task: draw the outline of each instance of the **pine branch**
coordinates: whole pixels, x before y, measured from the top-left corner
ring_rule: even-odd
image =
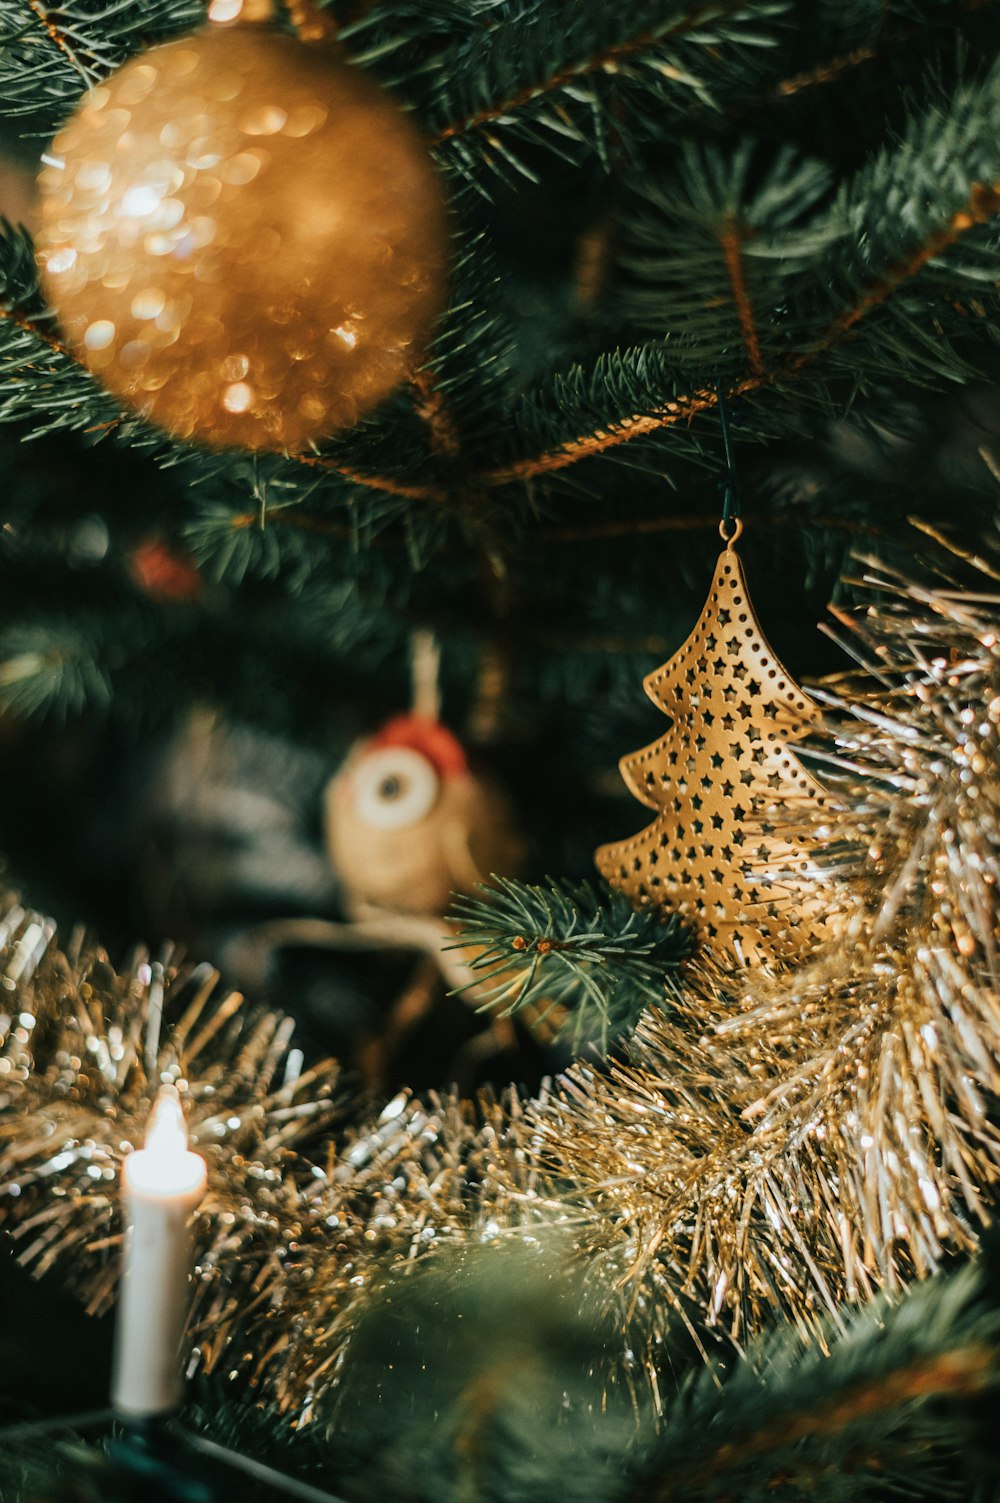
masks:
[[[34,623],[21,622],[0,630],[0,707],[19,718],[44,715],[60,721],[86,710],[105,711],[112,698],[111,684],[101,660],[95,623],[73,620],[48,619]]]
[[[717,410],[719,395],[715,387],[687,392],[682,389],[665,401],[650,402],[651,411],[613,413],[609,426],[592,426],[595,396],[603,388],[613,394],[612,371],[620,377],[643,374],[658,365],[663,349],[645,347],[610,357],[602,357],[591,374],[577,368],[566,376],[553,379],[551,392],[534,393],[524,399],[518,414],[518,430],[530,432],[552,421],[553,412],[563,421],[574,418],[583,407],[586,421],[578,424],[578,436],[554,447],[492,468],[479,478],[482,485],[497,487],[528,481],[556,472],[640,438],[674,430],[672,457],[697,459],[702,454],[702,440],[689,426],[693,418]],[[772,384],[773,377],[748,376],[725,390],[729,401],[761,392]],[[749,437],[749,429],[744,425],[741,436]],[[662,465],[662,452],[656,461]]]
[[[525,0],[501,5],[484,0],[444,0],[437,5],[371,4],[355,5],[338,34],[354,48],[354,61],[388,73],[389,80],[412,95],[440,145],[465,135],[488,135],[488,145],[503,159],[495,132],[532,135],[531,125],[568,139],[595,127],[585,116],[612,106],[582,86],[586,80],[635,80],[637,63],[656,72],[661,116],[663,84],[687,91],[671,112],[677,116],[696,99],[712,110],[726,99],[731,110],[742,110],[830,82],[886,52],[927,35],[928,29],[954,26],[997,0],[864,0],[828,14],[810,49],[822,53],[795,75],[781,78],[782,43],[800,26],[799,51],[814,38],[813,9],[786,0],[728,0],[675,1],[672,16],[663,16],[665,0],[652,0],[641,10],[616,19],[597,3],[588,10],[576,1],[553,21],[552,8]],[[523,81],[454,119],[446,118],[454,93],[487,93],[494,76],[498,87],[519,74]],[[702,68],[658,55],[666,46],[689,37],[697,44],[691,55]],[[602,151],[608,127],[602,124],[592,144]],[[585,103],[582,118],[574,106]],[[645,96],[633,96],[640,108]]]
[[[534,105],[551,93],[561,91],[594,74],[614,75],[640,54],[658,51],[674,40],[708,28],[714,24],[756,10],[755,21],[768,13],[777,14],[781,8],[775,4],[768,8],[748,6],[744,0],[702,0],[686,11],[668,20],[660,19],[629,34],[617,36],[525,85],[501,100],[492,102],[460,118],[438,127],[433,144],[440,144],[458,136],[479,130],[500,120],[507,122],[527,105]],[[658,71],[669,77],[672,68],[664,59],[658,59]],[[673,69],[679,81],[691,85],[692,77],[683,78],[674,64]],[[532,16],[532,23],[537,26],[538,14]],[[629,23],[635,25],[634,10]]]
[[[914,40],[926,38],[929,28],[953,27],[994,0],[892,4],[892,0],[870,0],[828,11],[818,28],[811,7],[788,0],[773,4],[742,4],[732,0],[675,6],[673,15],[664,16],[662,2],[620,15],[579,3],[555,18],[551,8],[529,3],[496,8],[452,48],[425,59],[415,78],[402,66],[389,78],[414,93],[443,165],[483,185],[480,166],[503,173],[533,175],[521,147],[546,142],[572,161],[590,149],[609,167],[612,140],[627,157],[649,140],[670,137],[694,116],[741,115],[836,80]],[[386,51],[406,55],[387,25],[392,8],[380,7],[371,20],[378,39],[367,56],[381,64]],[[786,52],[797,52],[803,64],[793,75],[781,76]]]
[[[447,464],[459,458],[459,449],[469,450],[510,420],[511,406],[516,388],[519,356],[508,303],[504,301],[506,290],[486,234],[456,234],[450,305],[436,329],[417,381],[429,381],[447,406],[454,432],[438,456]],[[471,193],[455,195],[454,209],[472,218],[476,207]]]
[[[504,1017],[529,1009],[541,1019],[552,1018],[577,1049],[590,1042],[605,1048],[609,1040],[631,1029],[646,1006],[663,1002],[668,973],[677,968],[688,953],[688,940],[679,922],[633,911],[622,894],[584,884],[550,882],[546,888],[494,877],[485,899],[461,899],[453,907],[453,916],[462,927],[457,948],[473,947],[472,969],[485,973],[476,990]]]
[[[742,260],[735,280],[725,241],[732,225],[732,200],[749,168],[746,149],[737,154],[729,172],[718,166],[696,176],[688,169],[690,240],[670,252],[677,280],[697,255],[703,267],[709,233],[726,271],[728,316],[711,299],[699,333],[699,312],[690,309],[681,342],[671,338],[613,357],[602,356],[589,376],[578,370],[525,397],[516,426],[521,441],[557,413],[573,436],[488,470],[482,483],[502,486],[548,474],[641,437],[670,429],[682,452],[700,447],[690,429],[680,438],[675,430],[717,407],[717,393],[710,381],[709,350],[731,371],[734,339],[750,358],[749,368],[727,380],[728,399],[780,392],[786,415],[795,420],[795,401],[836,406],[837,382],[845,371],[890,377],[904,366],[911,379],[971,378],[975,370],[967,351],[970,335],[993,339],[990,320],[970,317],[960,299],[974,299],[984,311],[1000,269],[1000,248],[991,227],[1000,206],[1000,77],[994,73],[981,84],[960,89],[944,118],[938,109],[914,124],[901,145],[878,156],[816,222],[787,228],[787,199],[762,193],[762,206],[769,205],[769,243],[754,228],[762,213],[749,212],[756,239],[744,232],[740,248],[781,261],[782,318],[772,318],[764,345],[754,317],[751,346]],[[768,431],[770,404],[747,405],[743,433],[752,437],[756,420]],[[588,422],[586,392],[610,395],[601,427]],[[670,301],[671,282],[661,292],[673,323],[685,310]],[[703,385],[686,385],[692,367],[703,372]],[[685,226],[673,217],[670,234],[683,239]],[[639,304],[649,316],[656,299],[644,294]],[[628,406],[645,384],[645,404]],[[790,163],[773,180],[788,182]],[[771,277],[772,308],[779,286]],[[753,354],[763,359],[763,368],[754,368]],[[823,181],[813,177],[814,196]]]
[[[915,1287],[895,1308],[884,1303],[853,1314],[845,1334],[833,1341],[829,1354],[802,1347],[787,1329],[760,1340],[720,1388],[712,1371],[695,1376],[670,1412],[664,1436],[643,1461],[629,1494],[643,1503],[692,1502],[734,1496],[745,1501],[808,1495],[818,1503],[836,1499],[875,1500],[890,1495],[937,1498],[967,1496],[960,1465],[963,1453],[977,1436],[979,1401],[998,1387],[1000,1323],[995,1293],[981,1269],[971,1268]]]
[[[753,232],[734,218],[722,225],[720,237],[733,304],[736,308],[751,375],[760,375],[763,370],[763,363],[756,317],[751,299],[748,293],[744,261],[744,245]]]
[[[63,55],[88,88],[99,82],[104,75],[104,70],[97,59],[89,51],[86,44],[79,41],[72,28],[53,19],[53,15],[59,15],[59,11],[51,11],[38,0],[26,0],[28,8],[37,18],[51,44]]]
[[[925,40],[931,27],[942,28],[956,25],[965,18],[996,6],[998,0],[954,0],[954,4],[934,0],[919,10],[904,3],[895,5],[889,1],[872,7],[871,37],[840,53],[825,57],[796,72],[773,81],[759,94],[749,99],[738,101],[729,111],[736,116],[742,116],[800,96],[816,88],[826,88],[892,52],[894,56],[908,44]]]
[[[694,99],[714,106],[732,74],[750,74],[758,86],[762,81],[753,56],[775,46],[775,24],[788,10],[787,0],[644,0],[625,11],[610,9],[596,0],[544,5],[529,1],[487,9],[478,27],[425,62],[416,77],[402,65],[389,78],[412,92],[445,169],[476,182],[483,192],[481,167],[511,176],[534,176],[521,149],[540,143],[574,161],[589,150],[608,163],[613,140],[621,147],[648,134],[651,113],[678,119]],[[359,51],[363,62],[394,46],[379,29],[381,10],[371,18],[376,37],[371,52]]]
[[[190,30],[204,19],[204,0],[144,0],[143,5],[121,4],[114,0],[67,0],[61,4],[50,4],[45,0],[2,0],[0,7],[0,113],[34,115],[39,122],[54,125],[85,89],[96,85],[137,52],[180,31]]]
[[[410,484],[387,475],[361,473],[338,461],[332,454],[319,454],[298,453],[288,457],[291,463],[305,467],[326,471],[366,490],[378,491],[405,499],[439,501],[444,499],[443,493],[438,487]]]

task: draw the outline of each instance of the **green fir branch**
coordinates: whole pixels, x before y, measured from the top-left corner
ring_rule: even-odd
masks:
[[[116,0],[65,0],[62,4],[43,0],[0,0],[0,113],[32,115],[35,127],[54,126],[85,90],[101,82],[130,57],[150,45],[197,26],[205,16],[205,0],[153,0],[124,4]]]
[[[609,1040],[631,1030],[646,1007],[664,1002],[668,978],[689,954],[691,940],[678,919],[633,910],[621,892],[549,879],[546,887],[495,877],[482,898],[458,899],[451,914],[460,926],[459,946],[478,951],[470,965],[481,977],[475,988],[502,1017],[531,1010],[537,1022],[548,1018],[577,1049],[590,1042],[605,1048]]]
[[[503,298],[503,283],[486,235],[480,233],[456,237],[456,254],[452,269],[450,306],[436,329],[424,367],[446,408],[449,421],[457,427],[459,446],[484,441],[501,425],[509,424],[515,391],[521,382],[515,336]]]
[[[917,1285],[895,1307],[886,1300],[853,1312],[827,1355],[818,1347],[804,1347],[798,1334],[784,1327],[759,1340],[727,1377],[717,1369],[695,1374],[669,1410],[664,1432],[633,1474],[628,1494],[642,1503],[701,1503],[735,1496],[748,1503],[809,1497],[816,1503],[872,1503],[885,1497],[951,1499],[971,1497],[970,1479],[962,1471],[972,1445],[988,1443],[979,1421],[1000,1381],[1000,1319],[995,1292],[981,1269],[973,1267]]]
[[[802,0],[677,0],[669,6],[658,0],[617,10],[596,0],[509,0],[429,5],[426,16],[413,3],[376,5],[341,34],[356,58],[412,100],[436,143],[442,165],[485,189],[482,167],[513,180],[534,175],[530,160],[540,146],[574,161],[591,151],[608,167],[632,157],[650,142],[678,135],[694,112],[711,119],[779,102],[828,83],[927,35],[928,28],[956,26],[994,0],[857,0],[821,11]]]
[[[729,151],[690,142],[680,148],[670,176],[648,173],[629,182],[620,220],[620,247],[616,261],[610,313],[648,339],[658,335],[667,339],[675,368],[702,374],[713,366],[759,372],[797,346],[816,321],[797,327],[784,311],[796,288],[843,232],[825,211],[833,174],[825,162],[800,157],[790,148],[767,149],[744,137]]]
[[[523,160],[523,148],[544,144],[574,161],[587,149],[609,164],[612,140],[620,150],[632,129],[640,139],[648,133],[649,111],[676,119],[694,102],[714,104],[724,91],[731,68],[745,76],[745,55],[776,46],[775,23],[787,10],[786,0],[677,0],[644,0],[625,9],[609,7],[600,0],[574,0],[557,5],[521,4],[497,7],[494,22],[437,59],[419,107],[447,169],[474,177],[482,165],[505,173],[533,175]]]
[[[746,147],[738,147],[728,166],[709,153],[689,156],[684,178],[690,209],[681,212],[681,187],[671,190],[659,240],[648,232],[643,263],[647,276],[639,307],[648,318],[660,296],[663,338],[548,378],[523,397],[504,461],[484,477],[489,485],[529,481],[650,434],[668,435],[669,454],[689,459],[707,450],[719,462],[717,442],[708,447],[691,421],[716,410],[720,374],[730,397],[768,399],[744,404],[740,431],[746,438],[771,437],[778,428],[794,429],[806,411],[842,409],[853,397],[901,374],[915,383],[937,385],[987,376],[997,338],[1000,268],[1000,67],[984,78],[937,99],[927,117],[915,116],[900,143],[879,153],[813,222],[791,222],[787,203],[773,181],[743,209],[734,190],[746,179]],[[739,256],[786,264],[766,267],[772,293],[755,304],[730,274],[724,296],[698,301],[701,273],[725,260],[726,226],[745,225]],[[755,247],[749,234],[764,202],[772,207],[771,233]],[[652,289],[657,269],[670,273],[657,294]],[[678,309],[674,310],[670,292],[683,282]],[[814,171],[813,194],[820,194],[819,174]],[[748,338],[747,307],[756,337]]]
[[[103,712],[111,702],[113,688],[102,660],[100,631],[95,622],[47,617],[34,623],[22,622],[0,629],[0,707],[16,717],[43,716],[61,721],[87,710]]]

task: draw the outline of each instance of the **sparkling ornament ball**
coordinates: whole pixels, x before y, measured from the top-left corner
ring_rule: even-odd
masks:
[[[353,423],[392,390],[413,367],[443,302],[448,229],[441,185],[415,127],[374,81],[330,52],[254,25],[219,27],[151,49],[90,92],[56,138],[43,171],[40,250],[44,287],[71,346],[114,394],[181,440],[268,450],[296,449]]]

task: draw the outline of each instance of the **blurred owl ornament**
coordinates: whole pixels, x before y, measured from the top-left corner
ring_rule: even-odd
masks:
[[[273,451],[300,449],[356,422],[414,370],[444,300],[448,231],[443,189],[425,145],[407,115],[375,81],[328,45],[309,45],[273,29],[237,0],[214,0],[209,27],[136,56],[84,97],[43,158],[38,246],[45,291],[71,347],[116,397],[181,440]]]
[[[519,871],[524,851],[509,802],[491,778],[471,768],[461,741],[435,718],[410,713],[393,719],[374,735],[358,744],[327,788],[325,802],[326,841],[331,863],[342,885],[342,900],[357,941],[365,936],[380,947],[413,949],[423,956],[403,993],[396,1001],[380,1033],[362,1054],[363,1069],[375,1081],[408,1033],[433,1007],[442,981],[475,1008],[481,1001],[482,982],[470,966],[467,950],[455,946],[453,928],[444,917],[454,895],[470,893],[493,873],[512,875]],[[513,1032],[508,1020],[498,1019],[468,1044],[453,1066],[460,1075],[491,1055],[514,1046]]]
[[[442,915],[450,905],[452,895],[470,893],[493,872],[511,874],[521,864],[522,844],[514,829],[511,806],[493,782],[470,769],[464,748],[452,732],[435,720],[412,714],[394,718],[373,736],[357,745],[328,787],[325,802],[327,848],[344,888],[345,907],[358,920],[386,910],[411,915]]]
[[[517,876],[523,862],[524,844],[512,803],[489,773],[473,762],[460,738],[441,722],[438,686],[439,652],[432,634],[417,630],[411,639],[412,707],[355,745],[326,787],[323,798],[326,850],[339,887],[345,923],[318,918],[284,919],[259,927],[256,937],[264,944],[328,949],[343,952],[390,952],[417,957],[406,986],[393,1002],[377,1033],[362,1044],[359,1061],[370,1083],[382,1083],[389,1063],[414,1029],[441,1000],[442,990],[458,992],[472,1010],[481,1005],[489,983],[472,967],[469,949],[455,943],[455,931],[445,916],[455,895],[471,893],[492,875]],[[474,1035],[447,1066],[457,1084],[470,1088],[482,1062],[515,1046],[515,1030],[509,1019],[495,1017],[489,1027]],[[523,1018],[537,1045],[547,1045],[554,1032],[546,1008]],[[483,662],[482,701],[495,698],[493,665]],[[489,717],[481,713],[474,717],[483,735],[488,734]]]

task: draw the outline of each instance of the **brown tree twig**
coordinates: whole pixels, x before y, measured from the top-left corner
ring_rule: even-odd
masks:
[[[704,1463],[677,1469],[647,1496],[650,1503],[663,1503],[686,1496],[691,1486],[702,1486],[725,1472],[811,1437],[836,1433],[854,1422],[897,1408],[907,1403],[933,1397],[971,1397],[984,1391],[992,1383],[996,1368],[996,1351],[981,1345],[972,1345],[913,1362],[857,1387],[847,1394],[837,1395],[810,1412],[783,1416],[737,1441],[724,1444]]]
[[[411,383],[415,396],[415,410],[428,429],[432,451],[447,460],[456,460],[460,449],[460,441],[457,428],[429,371],[425,368],[416,373]]]
[[[743,225],[732,216],[723,223],[719,237],[733,301],[736,308],[751,375],[763,375],[764,368],[759,337],[752,304],[746,284],[743,254],[743,246],[754,233],[752,229]]]
[[[880,26],[875,42],[834,57],[780,81],[752,98],[737,105],[728,113],[739,116],[834,82],[846,74],[876,59],[890,46],[898,46],[927,35],[927,22],[924,18],[919,22]],[[937,13],[932,20],[939,27],[996,4],[998,0],[959,0],[955,4]]]
[[[70,43],[68,35],[56,25],[42,0],[27,0],[28,7],[41,25],[47,37],[82,78],[88,87],[101,80],[109,70],[98,62],[97,58],[90,54],[89,59],[86,63]]]
[[[68,359],[74,363],[79,364],[74,354],[55,336],[50,333],[36,321],[21,313],[17,309],[10,306],[0,305],[0,320],[7,321],[24,332],[38,339],[56,353]]]
[[[445,499],[442,492],[438,487],[409,484],[390,477],[359,472],[327,456],[319,454],[300,453],[288,454],[289,459],[304,466],[322,469],[335,473],[353,483],[409,499],[439,501]]]
[[[1000,185],[975,184],[965,207],[865,290],[851,308],[842,313],[810,347],[791,360],[768,370],[755,370],[732,385],[725,394],[728,400],[774,387],[779,381],[799,374],[841,338],[847,335],[875,308],[885,303],[894,291],[973,228],[986,223],[1000,210]],[[491,487],[537,478],[619,446],[641,436],[657,432],[718,408],[719,392],[708,388],[673,397],[653,412],[626,417],[611,429],[597,429],[546,452],[497,467],[473,478],[476,484]],[[448,498],[439,486],[413,485],[387,477],[359,473],[324,455],[300,453],[288,456],[299,464],[329,470],[358,485],[410,499],[442,503]],[[67,348],[32,321],[9,307],[0,309],[0,318],[5,318],[71,359],[76,359]]]
[[[861,322],[868,313],[885,302],[900,287],[969,230],[987,222],[1000,208],[1000,185],[974,185],[964,209],[952,215],[947,224],[932,232],[923,243],[862,292],[856,303],[837,318],[808,349],[781,365],[749,374],[732,385],[725,394],[727,400],[772,388],[781,381],[799,374]],[[607,431],[599,429],[545,452],[498,467],[481,477],[482,484],[496,486],[530,479],[558,470],[644,435],[660,431],[718,407],[719,392],[708,388],[672,398],[652,413],[629,416]]]
[[[845,312],[828,330],[814,352],[819,353],[851,329],[873,309],[884,303],[899,286],[917,274],[932,260],[952,245],[967,231],[988,222],[1000,208],[1000,184],[990,185],[974,184],[965,208],[953,215],[948,223],[930,234],[922,245],[890,267],[885,277],[872,284],[853,307]],[[813,352],[807,351],[797,359],[792,368],[798,368],[812,358]]]
[[[432,139],[431,146],[439,145],[455,137],[474,131],[515,111],[531,101],[556,91],[581,78],[613,69],[617,64],[636,53],[692,31],[711,20],[724,18],[741,10],[749,10],[745,0],[704,0],[676,22],[659,27],[649,28],[634,36],[612,44],[578,63],[573,64],[534,84],[526,86],[506,99],[443,127]]]
[[[622,419],[613,429],[598,429],[561,445],[555,449],[493,469],[481,477],[482,483],[489,486],[500,486],[516,481],[531,479],[566,467],[634,439],[689,420],[703,412],[713,410],[718,406],[718,394],[714,389],[706,388],[672,398],[651,414],[639,414]],[[726,396],[731,399],[759,390],[772,383],[761,376],[744,378],[728,390]]]

